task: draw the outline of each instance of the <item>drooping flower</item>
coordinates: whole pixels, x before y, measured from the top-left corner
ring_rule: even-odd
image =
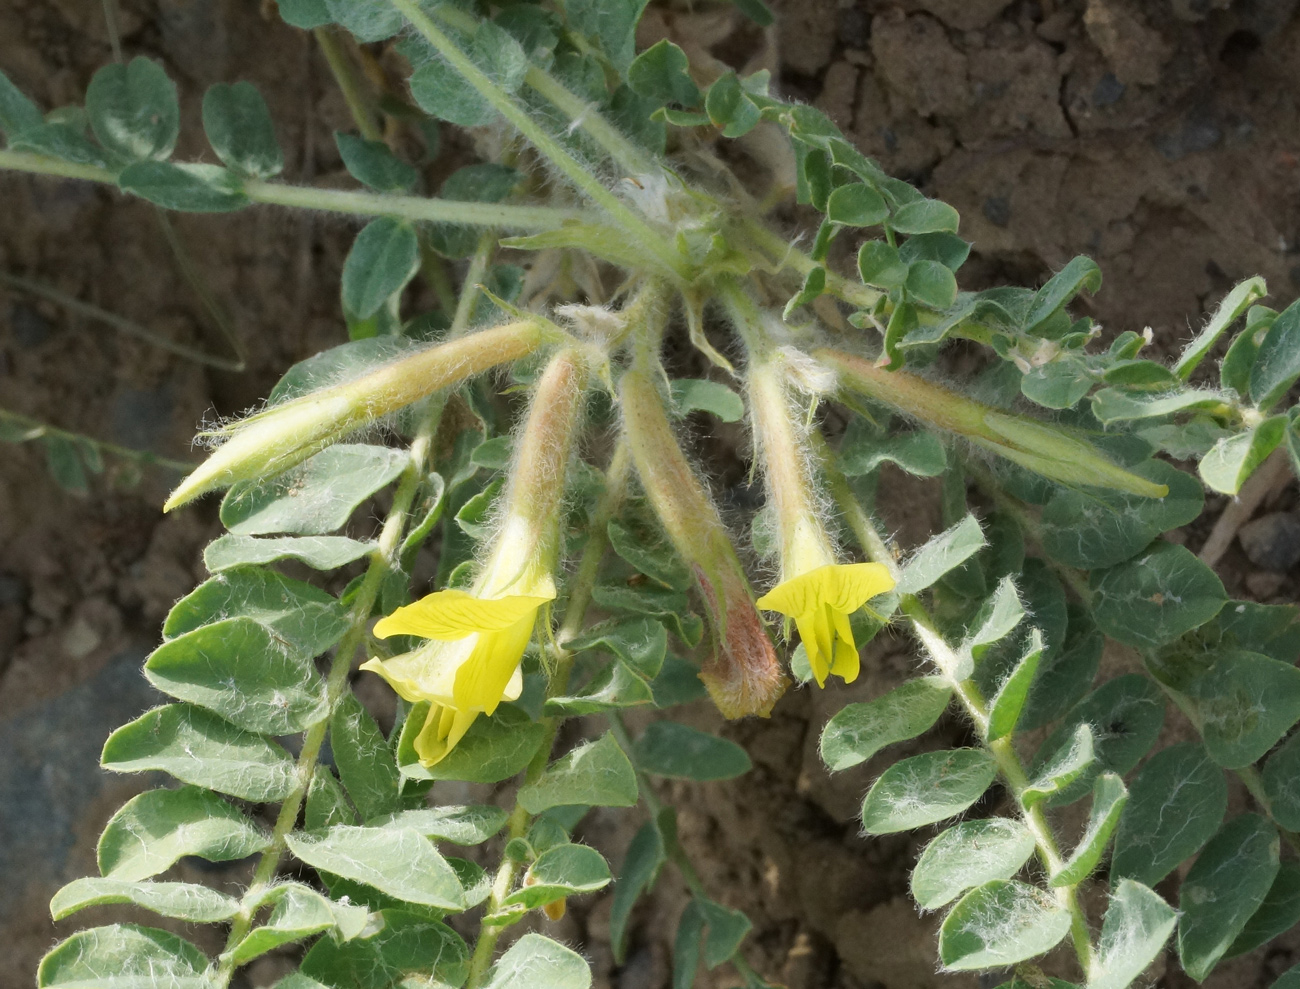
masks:
[[[775,611],[794,620],[814,677],[820,687],[831,673],[851,683],[859,675],[860,661],[849,617],[874,597],[892,589],[895,583],[886,566],[875,563],[839,564],[818,512],[811,483],[813,457],[802,439],[788,392],[783,359],[779,350],[757,356],[749,371],[748,386],[751,410],[769,498],[774,511],[780,546],[782,582],[755,602],[760,609]]]
[[[851,684],[860,672],[860,660],[849,617],[875,596],[892,590],[895,583],[885,566],[875,563],[841,564],[830,563],[812,569],[783,581],[756,602],[759,608],[778,612],[794,620],[807,654],[810,667],[819,686],[824,686],[827,675],[834,674]]]
[[[679,554],[691,568],[708,609],[716,649],[699,674],[719,710],[730,719],[752,714],[767,716],[786,686],[773,646],[755,607],[754,595],[714,505],[674,439],[659,392],[646,373],[635,368],[624,373],[619,385],[624,431],[644,491]]]
[[[380,674],[401,697],[412,703],[431,702],[424,726],[414,742],[419,760],[428,767],[438,762],[455,747],[480,713],[491,715],[502,700],[517,700],[522,690],[521,660],[534,632],[538,611],[555,596],[555,586],[548,575],[530,583],[529,592],[490,598],[457,590],[439,590],[377,622],[374,635],[381,638],[400,634],[424,637],[432,641],[410,652],[385,660],[371,659],[360,667]]]
[[[557,595],[553,575],[558,563],[564,482],[588,377],[588,367],[579,351],[566,349],[553,358],[538,381],[504,496],[503,520],[479,576],[470,590],[439,590],[382,618],[373,631],[378,638],[405,633],[430,640],[409,652],[387,659],[371,659],[361,667],[381,675],[406,701],[431,703],[414,748],[422,764],[432,766],[447,756],[481,713],[491,715],[503,700],[517,700],[522,688],[521,661],[534,633],[539,611]]]

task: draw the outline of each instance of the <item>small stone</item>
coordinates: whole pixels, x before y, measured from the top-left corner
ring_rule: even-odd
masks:
[[[1246,587],[1253,598],[1262,601],[1267,601],[1277,595],[1287,580],[1286,574],[1269,571],[1258,571],[1248,575],[1245,580]]]
[[[999,227],[1005,227],[1009,224],[1011,217],[1011,207],[1010,198],[1006,196],[992,196],[985,199],[982,208],[983,214],[990,222]]]
[[[1241,527],[1237,537],[1250,562],[1262,570],[1283,573],[1300,561],[1300,520],[1294,515],[1285,511],[1265,514]]]

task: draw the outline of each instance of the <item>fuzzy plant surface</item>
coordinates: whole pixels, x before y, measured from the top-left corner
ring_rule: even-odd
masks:
[[[108,770],[170,776],[116,811],[98,843],[99,875],[74,880],[52,900],[54,917],[113,903],[226,932],[216,958],[179,935],[134,922],[81,930],[49,951],[36,975],[40,987],[226,989],[243,965],[298,945],[282,988],[584,989],[592,980],[581,950],[545,934],[571,897],[611,896],[610,939],[621,962],[634,906],[669,865],[691,891],[674,939],[674,989],[721,965],[752,989],[770,984],[745,961],[750,920],[699,879],[656,780],[729,780],[751,768],[744,748],[673,719],[673,708],[708,697],[727,718],[768,715],[793,680],[829,692],[859,676],[863,647],[886,625],[911,637],[925,669],[887,694],[839,709],[820,733],[825,765],[840,772],[925,733],[947,712],[965,721],[967,744],[894,760],[862,800],[863,838],[924,828],[931,836],[910,877],[918,907],[943,913],[935,956],[942,970],[992,972],[989,984],[1124,989],[1162,957],[1200,982],[1222,961],[1265,944],[1300,922],[1300,625],[1295,608],[1231,600],[1206,561],[1162,535],[1201,517],[1206,489],[1248,499],[1253,474],[1300,467],[1300,433],[1289,397],[1300,374],[1300,304],[1270,309],[1261,278],[1236,285],[1170,365],[1142,356],[1150,337],[1126,329],[1108,343],[1071,301],[1100,287],[1099,267],[1078,256],[1040,286],[963,291],[957,278],[969,251],[955,209],[884,173],[818,111],[775,95],[767,75],[694,64],[669,38],[636,50],[643,1],[278,0],[279,15],[322,45],[355,118],[356,132],[335,135],[353,189],[289,184],[267,104],[250,83],[214,83],[202,99],[209,160],[177,161],[177,85],[146,57],[102,67],[79,106],[43,111],[0,74],[0,168],[111,185],[168,211],[315,210],[365,218],[342,270],[340,298],[349,340],[291,367],[256,413],[211,429],[211,455],[172,492],[166,511],[219,491],[224,533],[204,550],[210,578],[175,604],[143,672],[171,700],[111,734],[102,753]],[[767,501],[751,518],[723,517],[683,438],[742,422]],[[886,461],[939,488],[947,528],[904,557],[875,521],[876,482]],[[84,488],[103,447],[6,414],[3,438],[44,444],[56,479]],[[573,834],[590,807],[622,808],[643,822],[618,871]],[[222,862],[254,856],[247,887],[223,891],[165,877],[184,856]],[[431,191],[424,179],[444,128],[465,130],[476,155]],[[387,735],[351,690],[358,677],[380,677],[397,696],[398,724]],[[502,805],[448,805],[446,781],[501,784]],[[957,390],[937,374],[955,344],[984,367]],[[441,305],[416,312],[408,286],[419,278]],[[779,221],[795,202],[818,221],[802,232]],[[557,747],[561,725],[579,717],[583,742]],[[762,0],[735,0],[745,17],[771,24]],[[1166,718],[1184,722],[1177,744],[1159,746]],[[1228,818],[1231,792],[1244,790],[1250,809]]]

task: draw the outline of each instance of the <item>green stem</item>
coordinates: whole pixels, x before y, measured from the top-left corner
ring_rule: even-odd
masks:
[[[194,468],[195,464],[159,456],[150,452],[106,442],[81,434],[57,428],[30,417],[0,407],[0,425],[11,423],[20,427],[24,432],[16,436],[6,433],[4,440],[18,442],[29,442],[47,435],[61,438],[76,443],[87,443],[98,449],[121,458],[159,466],[182,473],[187,473]]]
[[[287,836],[294,828],[315,771],[333,712],[346,693],[354,655],[362,642],[384,578],[396,562],[409,510],[422,483],[442,405],[435,403],[419,428],[411,446],[410,460],[401,477],[375,549],[349,615],[349,625],[334,654],[326,680],[326,715],[307,729],[296,766],[296,786],[281,806],[273,828],[270,845],[261,855],[252,880],[244,895],[242,909],[233,920],[214,980],[218,989],[227,988],[235,968],[233,950],[251,929],[254,915],[252,905],[274,878],[287,845]]]
[[[659,169],[654,159],[643,151],[610,124],[594,106],[569,90],[557,79],[536,65],[530,65],[523,81],[564,113],[572,123],[584,131],[619,164],[624,171],[633,176],[651,174]],[[466,33],[473,33],[480,22],[471,15],[448,4],[440,4],[432,10],[432,15],[445,24]]]
[[[362,137],[370,141],[382,141],[382,132],[376,121],[373,100],[369,99],[363,83],[358,77],[355,66],[349,57],[335,29],[331,25],[314,28],[313,33]]]
[[[563,622],[555,637],[552,653],[554,662],[548,686],[547,697],[562,696],[567,689],[575,655],[565,647],[582,629],[601,562],[607,547],[607,526],[618,510],[625,495],[630,474],[630,456],[625,443],[619,442],[606,473],[606,489],[591,520],[589,535],[572,582]],[[504,855],[494,879],[471,960],[465,989],[480,989],[492,962],[500,935],[519,918],[501,922],[496,918],[517,877],[520,864]],[[538,748],[525,771],[525,784],[538,780],[546,769],[563,717],[544,718],[545,731]],[[517,803],[507,822],[507,843],[526,834],[533,817]]]
[[[623,228],[624,233],[646,248],[659,264],[680,278],[688,279],[689,271],[686,261],[664,237],[585,169],[572,154],[568,151],[473,62],[434,22],[414,0],[389,0],[392,4],[465,80],[584,194],[601,207]]]
[[[916,595],[902,595],[900,607],[937,668],[947,678],[982,739],[986,737],[989,719],[986,702],[973,682],[958,673],[966,664],[965,659],[949,646],[937,629],[930,613]],[[1030,780],[1009,736],[985,743],[1020,810],[1024,823],[1034,838],[1040,860],[1050,874],[1059,870],[1064,860],[1041,805],[1025,806],[1022,795]],[[896,561],[870,519],[855,500],[842,475],[827,458],[824,465],[832,495],[867,557],[886,566],[897,576]],[[1077,885],[1059,887],[1054,890],[1058,903],[1070,914],[1072,942],[1085,977],[1090,977],[1094,964],[1094,951],[1087,919],[1077,895]]]
[[[298,186],[249,178],[242,181],[242,192],[253,202],[363,216],[388,216],[420,222],[452,223],[526,231],[554,230],[570,222],[598,223],[600,218],[587,211],[549,207],[453,201],[412,196]],[[0,150],[0,170],[5,170],[80,179],[115,185],[116,175],[108,170],[21,151]]]

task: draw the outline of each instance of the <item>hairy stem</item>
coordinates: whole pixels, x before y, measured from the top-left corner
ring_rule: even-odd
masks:
[[[336,29],[328,25],[313,29],[313,34],[348,107],[349,111],[363,138],[370,141],[382,141],[382,132],[375,118],[374,102],[366,91],[364,83],[360,78]]]
[[[467,56],[434,22],[414,0],[391,0],[392,4],[407,20],[476,91],[584,194],[601,207],[662,266],[679,277],[685,278],[688,274],[685,260],[662,235],[610,191]]]
[[[98,440],[82,434],[60,429],[30,417],[0,407],[0,435],[5,441],[20,442],[34,441],[44,436],[53,436],[76,443],[85,443],[118,457],[144,464],[151,464],[182,473],[188,472],[194,468],[194,464],[159,456],[149,451],[136,449]]]
[[[530,64],[523,81],[564,113],[574,125],[587,133],[625,171],[632,175],[644,175],[655,172],[658,166],[654,159],[619,132],[594,106],[565,87],[560,81],[540,67]],[[477,28],[479,22],[471,15],[449,4],[440,4],[432,9],[431,14],[444,24],[470,34]]]
[[[282,804],[274,826],[270,845],[261,855],[252,880],[244,895],[242,909],[233,920],[215,978],[218,989],[227,987],[235,967],[233,950],[252,928],[253,912],[250,906],[275,876],[286,847],[286,840],[296,823],[317,764],[333,712],[347,692],[353,658],[363,639],[384,578],[397,561],[403,533],[412,504],[424,477],[432,443],[442,405],[435,402],[419,428],[411,446],[409,462],[401,476],[379,538],[349,615],[349,625],[335,652],[326,680],[327,714],[307,730],[297,762],[295,788]]]
[[[630,474],[630,456],[624,443],[618,443],[607,471],[605,491],[592,517],[588,538],[571,584],[564,618],[556,635],[552,654],[554,663],[547,690],[547,697],[562,696],[566,690],[575,655],[565,645],[581,631],[600,565],[607,546],[606,528],[622,503]],[[501,933],[518,920],[501,921],[497,916],[517,877],[520,864],[504,855],[496,873],[472,956],[466,989],[480,989],[493,960]],[[525,771],[525,784],[537,780],[546,769],[563,717],[544,718],[545,729],[541,743]],[[507,822],[507,841],[525,836],[533,817],[517,803]]]
[[[248,178],[243,180],[241,190],[249,199],[257,203],[364,216],[387,216],[421,222],[451,223],[534,232],[557,229],[570,221],[599,222],[600,218],[586,211],[551,207],[455,201],[404,195],[318,188]],[[20,151],[0,150],[0,170],[5,170],[80,179],[115,185],[118,180],[113,172],[90,165],[75,164],[51,157]]]
[[[989,716],[986,702],[973,682],[958,673],[965,664],[963,657],[956,653],[938,632],[929,611],[915,595],[902,595],[900,607],[937,668],[950,681],[956,695],[983,739],[987,733]],[[1020,810],[1024,823],[1034,838],[1040,860],[1049,874],[1058,871],[1064,860],[1041,805],[1027,807],[1021,797],[1029,782],[1028,775],[1009,736],[985,743]],[[870,518],[853,497],[844,477],[827,460],[825,470],[832,494],[848,525],[869,558],[888,567],[897,576],[897,563]],[[1056,887],[1054,891],[1058,902],[1070,914],[1072,943],[1085,977],[1090,977],[1094,962],[1094,951],[1087,919],[1077,896],[1077,885]]]

